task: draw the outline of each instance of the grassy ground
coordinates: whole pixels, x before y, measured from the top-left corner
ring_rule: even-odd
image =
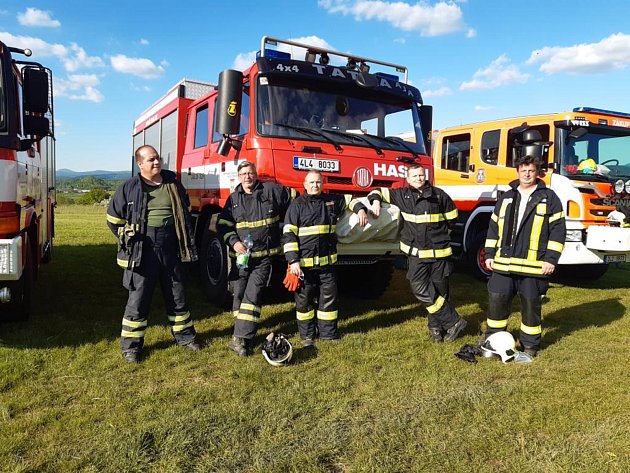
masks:
[[[54,262],[43,269],[33,318],[26,324],[0,325],[0,471],[5,472],[424,472],[628,472],[630,465],[629,307],[630,265],[612,269],[603,279],[584,288],[553,283],[544,311],[543,350],[532,365],[506,365],[484,358],[472,366],[452,356],[463,343],[475,343],[481,330],[487,303],[484,285],[462,274],[452,279],[452,300],[470,324],[465,337],[452,344],[430,344],[422,311],[410,295],[402,272],[396,272],[392,289],[378,302],[344,298],[341,304],[343,343],[319,344],[316,354],[299,349],[291,303],[264,306],[259,342],[272,329],[290,334],[297,348],[292,366],[274,369],[259,355],[241,360],[224,348],[231,334],[232,315],[206,304],[196,283],[189,285],[190,302],[204,351],[192,354],[173,345],[158,296],[155,301],[146,338],[147,358],[135,367],[122,362],[119,345],[120,320],[126,297],[115,261],[114,239],[104,225],[104,208],[59,207]],[[516,314],[509,321],[513,331],[521,321]]]

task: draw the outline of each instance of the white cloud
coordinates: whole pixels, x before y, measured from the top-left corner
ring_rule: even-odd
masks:
[[[428,89],[423,91],[422,94],[423,98],[435,97],[439,97],[443,96],[452,95],[452,90],[448,87],[444,86],[436,89]]]
[[[33,53],[33,59],[38,59],[50,57],[55,57],[63,63],[66,70],[70,72],[75,72],[82,68],[102,67],[104,64],[101,58],[96,56],[88,56],[84,49],[75,43],[71,43],[69,47],[58,43],[52,44],[35,37],[23,36],[15,36],[6,32],[0,32],[0,40],[14,47],[25,49],[31,49]]]
[[[630,65],[630,35],[618,33],[603,39],[597,43],[581,44],[565,47],[546,47],[533,51],[526,64],[542,63],[539,70],[550,74],[564,72],[578,74],[592,74],[625,69]]]
[[[243,71],[251,66],[256,60],[256,51],[249,51],[251,52],[239,53],[234,60],[232,68],[238,70]],[[323,49],[333,50],[334,48],[325,40],[316,36],[313,35],[290,39],[291,41]],[[305,55],[306,51],[304,48],[290,46],[283,44],[279,44],[276,50],[291,53],[293,57],[303,59]]]
[[[459,5],[449,1],[441,1],[432,6],[424,2],[419,2],[412,4],[400,1],[392,2],[377,0],[319,0],[318,5],[330,13],[335,14],[352,15],[356,21],[373,20],[389,23],[396,28],[406,31],[414,31],[419,32],[421,36],[439,36],[467,30],[463,19],[463,13]],[[467,34],[469,38],[473,30],[469,30]]]
[[[57,20],[52,19],[50,11],[45,11],[34,8],[27,8],[26,11],[17,15],[18,22],[23,26],[44,27],[58,28],[62,24]]]
[[[139,44],[145,46],[149,45],[151,43],[146,39],[142,38],[139,40]]]
[[[104,95],[95,87],[100,84],[100,80],[96,74],[76,74],[74,75],[69,75],[67,80],[61,79],[57,79],[54,83],[54,90],[56,97],[66,97],[72,100],[83,100],[98,103],[104,101]]]
[[[492,110],[496,107],[492,106],[477,105],[474,107],[474,111],[477,112],[483,112]]]
[[[114,69],[119,72],[136,76],[146,79],[156,79],[163,75],[165,71],[163,65],[157,65],[149,59],[143,58],[131,58],[121,54],[110,57],[111,64]]]
[[[504,54],[495,59],[489,66],[484,69],[480,69],[475,72],[471,81],[463,82],[458,89],[463,90],[491,89],[515,83],[525,83],[530,78],[529,74],[522,73],[516,65],[510,64],[510,59]]]

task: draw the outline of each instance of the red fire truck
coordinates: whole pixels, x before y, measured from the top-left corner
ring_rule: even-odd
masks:
[[[52,82],[52,72],[38,63],[13,59],[11,54],[31,55],[31,51],[10,47],[0,42],[0,320],[24,320],[30,315],[33,282],[37,275],[40,264],[50,260],[52,251],[55,193],[55,151]]]
[[[327,192],[364,196],[375,187],[400,185],[404,180],[407,164],[415,162],[432,167],[428,153],[433,108],[423,104],[420,92],[408,83],[407,67],[285,40],[263,36],[255,63],[245,71],[226,70],[220,74],[218,86],[184,79],[134,121],[133,148],[149,143],[161,153],[164,167],[176,172],[188,190],[196,220],[196,236],[201,248],[201,274],[208,298],[219,303],[225,298],[229,260],[223,243],[216,233],[216,217],[229,194],[238,183],[236,169],[240,161],[247,160],[256,163],[260,180],[278,182],[302,192],[305,173],[310,169],[322,170]],[[385,290],[391,278],[393,256],[398,253],[398,243],[395,238],[354,242],[340,234],[338,224],[339,248],[339,265],[342,284],[349,290],[352,283],[367,296],[377,297]]]

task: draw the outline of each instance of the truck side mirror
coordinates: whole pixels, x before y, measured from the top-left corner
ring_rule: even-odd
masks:
[[[215,130],[222,135],[238,134],[240,129],[241,110],[243,89],[243,75],[240,71],[232,70],[225,70],[219,74],[216,121]]]
[[[49,111],[49,82],[48,73],[42,69],[37,69],[30,67],[23,68],[23,108],[26,112],[43,114]]]

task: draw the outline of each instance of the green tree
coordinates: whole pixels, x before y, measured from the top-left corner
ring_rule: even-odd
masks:
[[[77,204],[84,205],[88,205],[97,204],[104,200],[108,199],[111,195],[103,189],[97,188],[98,189],[93,189],[88,192],[84,194],[77,200]]]

